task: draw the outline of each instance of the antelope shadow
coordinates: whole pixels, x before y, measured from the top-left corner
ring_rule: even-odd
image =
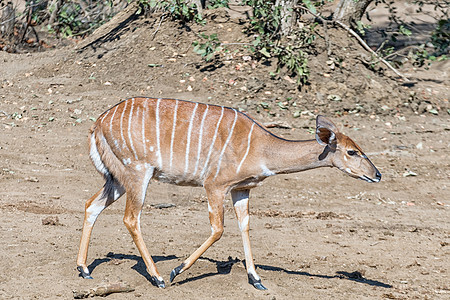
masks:
[[[301,271],[294,271],[278,267],[266,265],[261,265],[257,264],[256,267],[262,270],[272,272],[283,272],[290,275],[296,275],[310,277],[314,277],[326,279],[344,279],[368,285],[386,288],[392,288],[392,285],[384,283],[380,281],[366,278],[358,271],[349,272],[345,271],[337,271],[334,275],[314,274],[309,272]],[[245,260],[241,260],[237,258],[234,259],[230,257],[225,261],[219,261],[209,258],[205,257],[201,257],[198,259],[206,260],[212,263],[216,264],[217,272],[211,272],[188,278],[175,283],[179,285],[213,276],[220,275],[229,274],[234,264],[241,263],[245,266]]]
[[[96,267],[104,263],[107,263],[113,260],[133,260],[137,263],[131,268],[144,277],[153,284],[155,285],[150,275],[147,271],[145,264],[141,256],[133,255],[122,254],[109,252],[105,258],[95,259],[88,267],[91,274]],[[166,256],[151,256],[155,263],[160,261],[164,261],[178,259],[178,257],[174,255],[170,255]]]

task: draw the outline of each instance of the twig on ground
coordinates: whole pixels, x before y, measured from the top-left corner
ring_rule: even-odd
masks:
[[[235,45],[251,45],[251,43],[241,43],[235,42],[237,43],[232,42],[232,43],[227,42],[225,43],[221,43],[220,46]]]
[[[154,40],[155,37],[160,28],[165,16],[167,15],[165,14],[163,14],[160,19],[160,21],[157,27],[152,36],[152,39],[150,40]]]
[[[75,291],[74,289],[73,293],[73,297],[76,299],[81,299],[99,296],[104,297],[110,294],[115,293],[124,293],[135,291],[133,290],[136,290],[126,283],[122,282],[117,282],[115,283],[105,284],[89,290]]]

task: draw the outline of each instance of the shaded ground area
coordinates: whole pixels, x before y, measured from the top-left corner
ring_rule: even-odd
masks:
[[[401,70],[414,78],[428,77],[435,81],[420,81],[414,88],[405,87],[386,77],[367,70],[359,58],[360,47],[343,32],[331,29],[334,56],[343,58],[341,66],[331,68],[325,53],[319,51],[312,57],[312,83],[300,91],[287,79],[272,80],[268,73],[271,68],[246,57],[248,53],[237,48],[206,67],[192,51],[190,42],[202,28],[194,25],[190,31],[164,21],[158,30],[159,18],[132,20],[101,42],[84,48],[72,46],[47,52],[17,55],[0,52],[0,174],[1,246],[0,299],[71,299],[73,290],[93,288],[103,282],[127,281],[136,290],[132,293],[110,295],[107,299],[134,299],[138,297],[195,299],[204,298],[235,299],[328,299],[447,299],[450,293],[449,278],[449,154],[448,75],[448,64],[437,65],[426,73],[411,69]],[[94,118],[121,99],[137,95],[172,97],[237,107],[264,123],[282,124],[289,129],[274,128],[274,132],[287,138],[300,139],[313,138],[314,114],[320,113],[329,115],[342,130],[358,142],[384,175],[380,184],[370,184],[347,177],[337,170],[323,169],[269,178],[263,186],[252,191],[251,210],[251,240],[258,271],[269,291],[257,291],[247,283],[241,239],[230,200],[226,202],[225,235],[189,270],[176,278],[176,283],[163,290],[152,287],[139,254],[122,222],[124,200],[119,201],[101,215],[93,233],[89,257],[94,280],[81,280],[75,268],[85,201],[104,184],[90,162],[87,153],[87,134]],[[203,189],[170,186],[155,182],[150,185],[142,220],[144,239],[167,283],[170,271],[195,250],[209,235],[207,203]],[[212,23],[224,41],[241,42],[246,39],[234,18],[228,23]],[[170,208],[156,208],[159,203],[174,203]]]

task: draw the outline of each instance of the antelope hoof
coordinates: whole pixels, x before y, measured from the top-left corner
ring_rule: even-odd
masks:
[[[164,280],[160,279],[156,278],[158,277],[152,276],[151,279],[154,285],[155,285],[159,288],[165,288],[165,284]]]
[[[77,269],[80,273],[81,277],[83,277],[85,279],[93,279],[93,278],[90,274],[89,272],[85,272],[82,266],[78,266]]]
[[[256,289],[261,290],[267,290],[267,288],[263,285],[262,284],[260,279],[256,280],[253,275],[249,274],[248,277],[250,285],[251,283]]]
[[[253,283],[253,285],[256,289],[261,290],[267,290],[267,289],[264,285],[263,286],[261,282],[257,282]]]
[[[172,270],[170,276],[170,282],[172,283],[175,277],[181,273],[184,266],[184,263],[182,263],[182,264]]]

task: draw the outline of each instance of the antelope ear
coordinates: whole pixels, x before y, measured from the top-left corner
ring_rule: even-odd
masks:
[[[336,149],[336,132],[338,132],[338,130],[335,124],[334,123],[323,116],[319,115],[316,119],[316,139],[319,144],[324,146],[328,145],[332,150]]]

